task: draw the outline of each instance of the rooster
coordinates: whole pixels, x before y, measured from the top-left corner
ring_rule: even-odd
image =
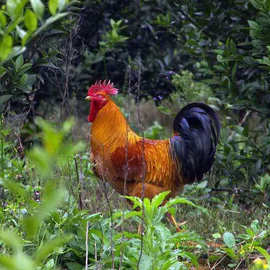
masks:
[[[209,171],[214,161],[214,157],[219,136],[220,130],[220,126],[218,118],[214,110],[207,105],[202,103],[192,103],[184,107],[176,116],[173,123],[173,128],[174,132],[172,138],[161,140],[151,140],[137,135],[129,126],[124,116],[118,107],[111,98],[112,95],[116,95],[118,91],[110,81],[98,81],[89,88],[86,99],[91,101],[88,121],[92,123],[90,140],[91,148],[91,160],[94,164],[94,170],[98,177],[109,182],[114,189],[121,194],[132,196],[152,198],[160,192],[170,191],[170,197],[172,197],[182,190],[185,184],[189,184],[202,179],[204,174]],[[172,215],[168,213],[168,218],[176,227],[179,231],[178,225]]]

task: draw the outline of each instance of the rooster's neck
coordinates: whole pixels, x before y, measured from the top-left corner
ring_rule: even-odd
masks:
[[[117,147],[117,145],[123,145],[128,137],[128,140],[132,138],[137,136],[130,128],[124,116],[117,105],[113,101],[109,100],[107,104],[99,111],[95,119],[92,124],[91,131],[91,144],[92,146],[96,145],[111,146]]]

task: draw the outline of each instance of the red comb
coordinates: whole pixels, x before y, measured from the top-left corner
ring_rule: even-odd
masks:
[[[114,87],[113,83],[112,83],[109,81],[104,80],[102,83],[102,81],[98,81],[90,87],[88,91],[88,95],[90,95],[100,91],[104,91],[106,94],[111,95],[116,95],[118,93],[118,89]]]

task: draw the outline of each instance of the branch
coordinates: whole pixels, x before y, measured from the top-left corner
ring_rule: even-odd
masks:
[[[238,123],[238,126],[242,126],[246,121],[248,117],[251,113],[253,111],[249,110],[245,113],[245,114],[241,121]],[[236,132],[237,131],[233,131],[229,137],[228,136],[228,141],[231,141]]]

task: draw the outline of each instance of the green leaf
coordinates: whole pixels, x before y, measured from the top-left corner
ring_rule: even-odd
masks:
[[[71,240],[72,236],[70,235],[62,235],[64,236],[59,236],[56,238],[47,242],[42,244],[38,249],[36,252],[35,256],[35,260],[37,264],[38,265],[42,264],[44,261],[46,259],[58,248],[62,246],[66,243]]]
[[[20,38],[23,39],[25,37],[26,33],[26,31],[24,31],[21,27],[17,26],[16,25],[16,30]]]
[[[12,248],[13,250],[18,252],[18,251],[22,249],[22,240],[18,237],[16,233],[10,230],[1,230],[0,233],[0,240],[7,246]]]
[[[0,26],[5,27],[7,22],[6,17],[2,11],[0,11]]]
[[[6,1],[7,7],[7,11],[10,17],[12,18],[16,17],[16,13],[15,11],[18,4],[18,0],[8,0]]]
[[[0,267],[1,269],[18,270],[26,270],[24,269],[30,270],[34,270],[35,268],[33,262],[29,256],[20,252],[19,252],[12,256],[6,255],[0,255]]]
[[[34,238],[38,229],[40,225],[40,220],[34,216],[26,216],[28,217],[24,217],[23,222],[24,231],[25,231],[27,239],[28,238]]]
[[[0,58],[1,60],[5,60],[8,56],[10,53],[12,49],[13,41],[12,37],[10,35],[6,35],[1,39],[0,44]]]
[[[205,189],[207,187],[208,181],[204,180],[204,181],[201,182],[196,186],[200,189]]]
[[[7,69],[5,67],[1,66],[0,67],[0,79],[2,75],[3,76],[5,73],[6,75]]]
[[[226,247],[233,248],[235,247],[235,239],[234,235],[230,232],[226,232],[223,235],[223,237],[224,243],[228,246]]]
[[[263,255],[267,261],[267,262],[270,266],[270,254],[266,251],[268,250],[266,250],[261,247],[255,247],[255,249]]]
[[[22,55],[21,55],[19,56],[18,56],[15,62],[15,68],[17,72],[23,64],[24,60]]]
[[[208,213],[207,209],[195,204],[189,200],[185,198],[181,197],[176,197],[174,198],[169,200],[169,201],[164,205],[169,208],[170,207],[173,205],[178,204],[186,204],[194,207],[199,209],[206,214]]]
[[[5,255],[1,254],[0,257],[0,269],[8,269],[12,270],[16,269],[16,263],[14,261],[13,257],[12,257],[9,255]]]
[[[30,31],[35,31],[37,27],[37,18],[34,12],[33,12],[29,9],[27,9],[25,13],[25,17],[24,20],[26,28]]]
[[[142,200],[140,198],[131,196],[125,196],[123,197],[129,200],[133,203],[133,209],[137,208],[139,206],[141,209],[142,205]]]
[[[60,19],[68,15],[69,13],[70,12],[66,12],[62,13],[59,13],[54,16],[47,19],[44,24],[40,27],[39,28],[34,34],[33,37],[37,36],[40,33],[50,25]]]
[[[23,15],[22,12],[25,5],[28,1],[29,0],[7,0],[7,11],[10,17],[14,20],[19,17]]]
[[[23,223],[27,238],[31,239],[35,238],[36,235],[40,226],[45,218],[50,215],[51,212],[55,210],[57,206],[61,203],[63,199],[65,194],[64,189],[64,187],[60,186],[61,187],[57,187],[57,183],[54,182],[56,181],[49,181],[46,185],[44,192],[44,195],[42,203],[39,206],[33,216],[27,217],[25,217]]]
[[[221,234],[219,233],[215,233],[212,235],[214,239],[218,239],[221,238]]]
[[[11,180],[4,180],[4,182],[3,183],[6,188],[11,192],[18,197],[19,195],[21,198],[25,198],[26,196],[26,192],[19,183],[16,182]]]
[[[154,258],[149,256],[145,254],[143,254],[140,261],[139,265],[139,269],[149,270],[153,269],[153,264]]]
[[[170,192],[171,191],[168,191],[160,193],[159,194],[155,196],[152,200],[152,206],[156,207],[160,206]]]
[[[23,53],[26,49],[26,47],[16,46],[15,45],[12,49],[11,53],[9,55],[6,59],[7,60],[9,60]]]
[[[66,2],[66,0],[58,0],[58,7],[59,11],[61,11],[65,8]]]
[[[40,20],[43,16],[44,10],[44,5],[41,0],[30,0],[32,7],[34,11]]]
[[[80,270],[84,268],[83,265],[80,264],[76,262],[68,262],[64,264],[67,266],[68,270]]]
[[[49,10],[52,15],[55,15],[58,7],[58,4],[59,0],[49,0]]]

